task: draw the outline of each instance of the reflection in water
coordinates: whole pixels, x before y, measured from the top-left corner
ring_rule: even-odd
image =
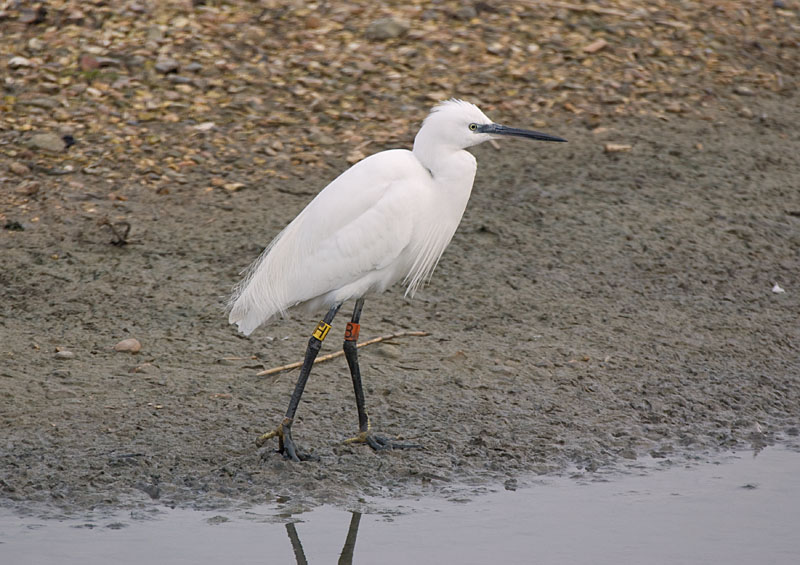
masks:
[[[352,512],[351,520],[344,546],[338,561],[339,565],[352,565],[354,551],[359,524],[361,517],[361,513],[357,512]]]
[[[292,546],[297,564],[298,565],[307,565],[307,561],[298,535],[294,523],[287,523],[286,527]]]
[[[354,551],[358,529],[361,517],[361,513],[357,512],[352,512],[350,524],[344,545],[338,561],[338,565],[352,565]],[[291,542],[297,565],[308,565],[302,545],[294,523],[287,523],[286,526],[287,533]]]

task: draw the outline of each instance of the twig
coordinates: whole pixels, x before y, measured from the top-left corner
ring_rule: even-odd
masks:
[[[121,247],[129,243],[127,239],[131,229],[131,224],[126,221],[117,222],[116,224],[112,224],[107,218],[104,218],[99,221],[99,226],[107,226],[111,231],[116,239],[109,242],[113,245]],[[122,232],[118,231],[117,228],[121,228]]]
[[[357,344],[358,349],[359,348],[376,343],[389,340],[396,338],[409,336],[420,337],[428,336],[429,332],[419,331],[406,331],[377,337]],[[284,371],[294,369],[302,366],[302,361],[268,369],[260,372],[255,376],[263,376],[270,375]],[[342,350],[334,353],[325,355],[316,359],[314,364],[330,360],[341,356],[345,353]]]

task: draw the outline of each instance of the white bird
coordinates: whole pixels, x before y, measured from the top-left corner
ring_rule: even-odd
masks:
[[[402,279],[409,297],[430,277],[460,223],[472,189],[477,166],[475,157],[464,149],[506,135],[538,140],[564,142],[563,138],[493,123],[475,104],[453,99],[436,105],[424,121],[414,141],[413,150],[394,149],[377,153],[355,164],[324,188],[292,222],[274,238],[236,287],[230,302],[229,321],[246,335],[295,306],[311,311],[325,307],[329,310],[310,339],[303,365],[285,417],[279,427],[259,438],[259,446],[271,437],[279,437],[279,453],[295,461],[312,458],[298,451],[291,437],[291,425],[314,360],[337,312],[345,300],[356,299],[354,312],[345,334],[344,348],[355,390],[359,419],[359,435],[349,441],[366,443],[374,449],[420,447],[416,445],[396,443],[371,433],[365,406],[356,348],[360,317],[365,295],[381,292]]]

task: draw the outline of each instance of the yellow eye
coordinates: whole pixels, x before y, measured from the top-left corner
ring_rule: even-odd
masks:
[[[476,123],[472,123],[468,126],[471,131],[476,131],[478,127]]]

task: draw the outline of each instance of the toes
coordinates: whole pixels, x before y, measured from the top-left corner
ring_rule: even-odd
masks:
[[[419,444],[412,444],[395,442],[383,436],[373,435],[370,434],[366,436],[364,440],[373,450],[378,451],[397,449],[418,449],[423,447]]]
[[[284,442],[284,448],[283,452],[284,458],[297,462],[302,461],[298,455],[293,442]]]
[[[385,438],[378,436],[367,435],[366,439],[366,443],[373,449],[377,451],[391,449],[391,443]]]

